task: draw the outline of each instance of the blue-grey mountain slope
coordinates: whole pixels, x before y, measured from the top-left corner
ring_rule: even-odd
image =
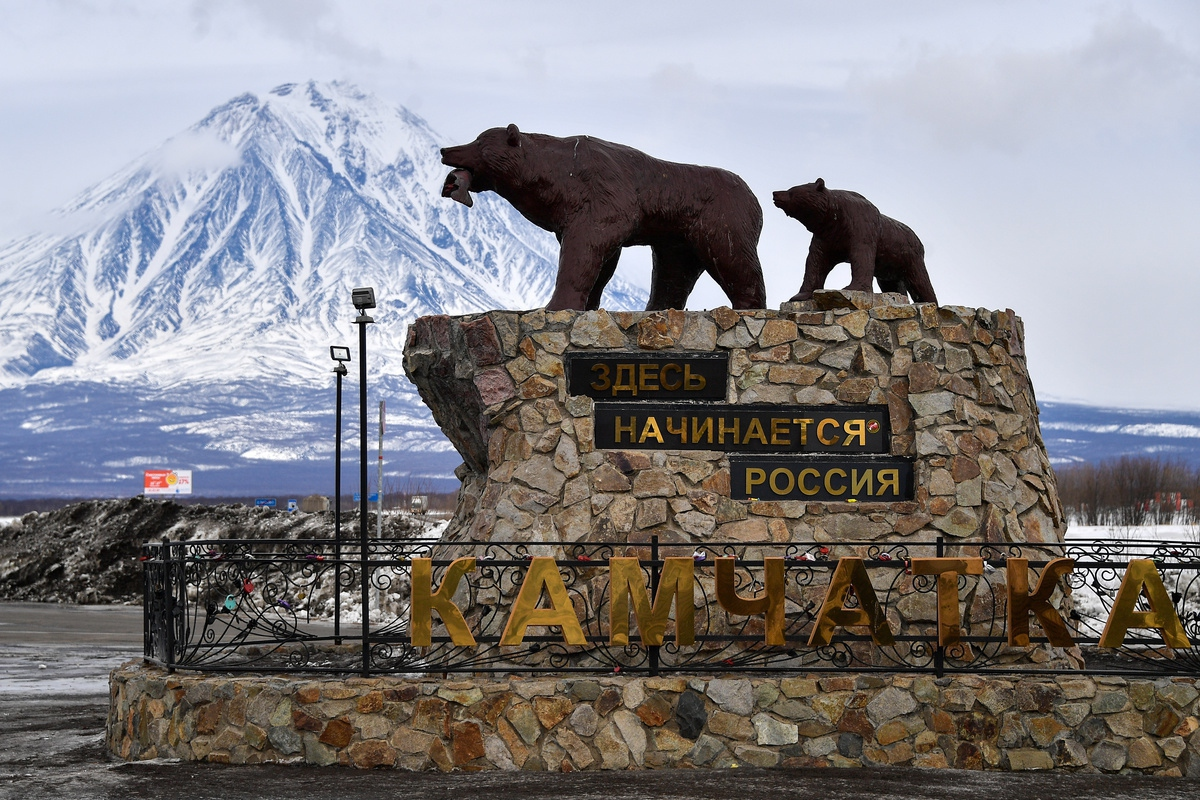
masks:
[[[1061,467],[1076,463],[1092,463],[1123,456],[1155,458],[1180,461],[1200,469],[1200,412],[1111,408],[1056,401],[1040,401],[1040,427],[1053,465]]]

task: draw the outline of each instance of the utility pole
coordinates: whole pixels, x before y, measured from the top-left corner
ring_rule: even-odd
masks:
[[[370,676],[371,666],[370,639],[370,611],[369,590],[371,583],[369,555],[369,520],[368,516],[369,502],[367,426],[368,422],[367,397],[366,326],[375,322],[366,312],[376,307],[373,287],[355,288],[352,293],[353,304],[359,313],[353,322],[359,326],[359,395],[360,414],[359,423],[360,447],[360,571],[359,578],[361,586],[361,655],[362,661],[361,674],[365,677]]]
[[[381,400],[379,404],[379,425],[378,448],[378,472],[377,476],[378,496],[377,538],[382,539],[382,522],[384,503],[384,485],[383,472],[384,468],[383,441],[385,429],[385,401]]]

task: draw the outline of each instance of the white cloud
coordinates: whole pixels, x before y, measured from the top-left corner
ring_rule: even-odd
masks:
[[[339,20],[347,15],[339,13],[335,3],[329,0],[219,0],[193,0],[191,11],[198,33],[210,35],[219,15],[233,11],[248,13],[268,34],[297,45],[310,52],[343,60],[351,63],[378,64],[385,60],[377,48],[362,44],[346,32]]]
[[[887,120],[902,120],[932,136],[940,145],[963,146],[980,145],[1013,152],[1048,137],[1129,136],[1164,130],[1194,120],[1200,95],[1200,58],[1158,26],[1128,11],[1098,22],[1084,41],[1054,49],[993,48],[988,52],[928,51],[907,68],[889,76],[858,79],[854,88]]]
[[[191,173],[215,171],[233,167],[240,163],[241,155],[238,149],[230,143],[222,140],[212,131],[187,131],[168,140],[155,154],[155,162],[161,178],[170,178]]]

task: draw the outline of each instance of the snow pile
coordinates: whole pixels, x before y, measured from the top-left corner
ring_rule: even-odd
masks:
[[[333,537],[333,513],[293,513],[235,505],[201,506],[135,498],[80,502],[52,512],[30,513],[0,530],[0,600],[14,600],[89,603],[141,603],[142,593],[141,547],[146,541],[185,541],[211,539],[325,539]],[[384,538],[403,538],[436,535],[429,527],[406,515],[384,515]],[[342,534],[346,537],[357,537],[358,521],[343,514]]]

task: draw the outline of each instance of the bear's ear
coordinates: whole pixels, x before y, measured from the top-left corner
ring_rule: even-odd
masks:
[[[826,185],[823,178],[818,178],[815,185],[818,191],[822,191],[826,189]]]
[[[515,124],[509,124],[506,129],[507,135],[507,144],[510,146],[519,146],[520,140],[520,132],[518,128]]]

